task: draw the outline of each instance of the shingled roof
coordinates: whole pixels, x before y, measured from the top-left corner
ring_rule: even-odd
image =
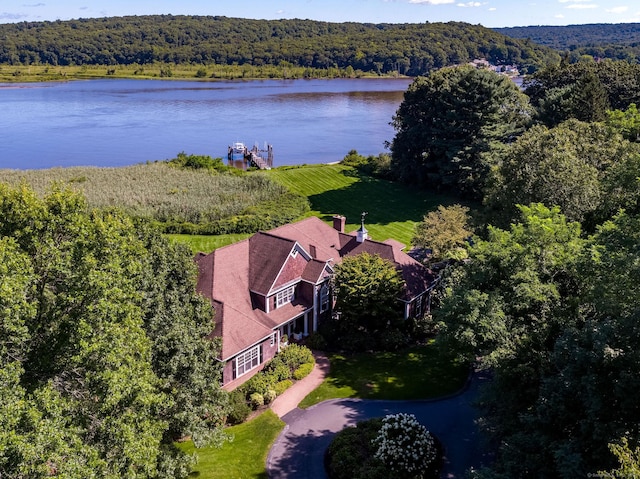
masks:
[[[221,359],[227,360],[267,337],[283,322],[300,315],[312,306],[297,299],[266,314],[254,303],[251,292],[266,296],[286,284],[301,280],[317,283],[327,275],[332,264],[339,263],[343,257],[365,252],[378,255],[394,263],[401,272],[406,284],[406,300],[426,291],[431,285],[434,278],[426,268],[402,251],[404,245],[394,240],[380,242],[367,239],[359,243],[354,235],[338,231],[318,218],[311,217],[301,221],[285,225],[267,232],[259,232],[248,239],[216,250],[208,255],[199,255],[195,258],[199,268],[198,291],[211,300],[216,311],[214,335],[223,336]]]

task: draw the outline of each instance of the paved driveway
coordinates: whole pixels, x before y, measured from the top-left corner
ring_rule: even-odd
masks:
[[[267,474],[272,479],[296,478],[313,479],[326,479],[323,463],[324,454],[335,433],[362,420],[400,412],[412,413],[424,425],[439,438],[445,449],[445,462],[443,477],[450,478],[463,478],[466,470],[472,467],[478,467],[490,460],[482,451],[482,442],[475,423],[476,415],[472,403],[476,397],[479,384],[486,380],[486,376],[475,374],[468,387],[461,393],[452,397],[434,401],[396,401],[345,399],[329,400],[305,410],[295,409],[281,418],[288,424],[273,444],[267,460]]]

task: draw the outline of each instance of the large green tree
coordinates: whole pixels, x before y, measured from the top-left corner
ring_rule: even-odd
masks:
[[[503,225],[515,220],[518,213],[516,205],[540,202],[550,207],[558,205],[569,220],[583,222],[588,219],[592,223],[595,218],[608,218],[607,214],[630,203],[631,199],[611,195],[617,186],[608,178],[610,174],[618,178],[628,176],[628,169],[623,169],[622,164],[631,167],[628,162],[638,154],[638,148],[615,132],[601,124],[570,120],[550,129],[540,125],[533,127],[502,151],[496,154],[496,167],[487,188],[485,202],[492,211],[494,219]]]
[[[509,443],[524,429],[523,414],[535,405],[541,383],[551,366],[554,343],[566,328],[579,322],[578,303],[575,299],[579,286],[576,269],[579,257],[584,247],[579,223],[569,223],[556,207],[551,209],[539,204],[521,208],[521,220],[508,230],[489,227],[487,240],[477,239],[470,248],[470,263],[448,271],[441,307],[433,312],[440,326],[440,342],[469,360],[479,359],[479,366],[492,369],[493,379],[485,389],[482,400],[483,422],[496,438]],[[520,469],[513,469],[508,477],[528,477],[529,469],[544,467],[543,453],[539,456],[523,454],[517,458]],[[532,436],[526,449],[519,445],[527,453],[541,446]],[[513,458],[509,445],[500,448],[500,457]]]
[[[402,180],[475,198],[479,197],[490,167],[486,153],[503,143],[511,141],[521,133],[530,120],[530,110],[527,98],[510,79],[487,70],[462,66],[438,70],[425,77],[419,77],[410,86],[393,120],[396,135],[391,144],[392,166]]]
[[[473,233],[469,224],[468,208],[457,204],[447,207],[440,205],[436,211],[430,212],[424,216],[423,221],[416,225],[412,244],[417,247],[431,249],[431,254],[428,259],[430,263],[446,260],[460,260],[467,257],[466,245]]]
[[[177,254],[171,262],[148,247],[152,243],[171,252],[174,247],[139,228],[125,215],[117,211],[90,211],[81,196],[57,188],[41,199],[25,185],[14,189],[0,184],[0,253],[5,257],[0,284],[3,293],[0,312],[6,340],[0,350],[0,396],[4,399],[0,443],[0,469],[5,477],[47,477],[53,475],[82,478],[185,477],[189,460],[171,448],[172,435],[199,431],[191,406],[209,402],[201,394],[211,392],[218,398],[219,369],[214,366],[208,369],[213,388],[193,388],[193,367],[180,357],[188,354],[201,370],[200,362],[211,358],[201,350],[215,350],[215,343],[204,342],[204,315],[194,316],[183,304],[197,303],[190,260]],[[171,376],[168,365],[153,364],[159,350],[169,363],[181,362],[181,370]],[[190,339],[200,346],[185,348],[186,340],[175,341],[177,334],[195,334]],[[176,325],[171,325],[176,316],[159,314],[160,307],[186,316]],[[150,324],[166,333],[168,338],[153,337]],[[217,427],[215,409],[212,405],[211,432]],[[183,281],[178,287],[168,284],[174,279]],[[191,393],[196,397],[186,401],[181,396]],[[162,298],[158,290],[171,290]],[[183,285],[190,282],[192,290]]]
[[[332,280],[334,292],[336,298],[335,309],[339,314],[339,318],[333,321],[340,323],[342,331],[359,330],[374,332],[386,328],[389,324],[397,322],[402,316],[398,300],[401,296],[404,282],[399,272],[393,264],[377,255],[362,253],[358,255],[344,257],[342,262],[335,266],[335,273]]]

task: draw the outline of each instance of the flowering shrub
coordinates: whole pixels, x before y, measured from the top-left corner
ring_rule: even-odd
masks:
[[[376,448],[375,457],[380,460],[391,470],[404,477],[421,477],[423,472],[431,467],[437,456],[437,450],[434,439],[427,429],[419,423],[414,415],[403,413],[389,415],[383,418],[382,425],[376,438],[373,439],[372,444]]]

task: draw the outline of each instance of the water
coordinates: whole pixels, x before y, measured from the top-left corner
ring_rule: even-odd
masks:
[[[29,169],[79,165],[118,166],[172,158],[180,152],[226,158],[228,146],[237,141],[263,148],[266,141],[274,146],[274,166],[340,161],[352,148],[364,155],[377,154],[385,151],[384,143],[393,139],[394,131],[389,124],[402,99],[410,79],[337,79],[333,80],[273,80],[242,82],[205,82],[142,80],[98,80],[33,84],[0,84],[0,168]]]

